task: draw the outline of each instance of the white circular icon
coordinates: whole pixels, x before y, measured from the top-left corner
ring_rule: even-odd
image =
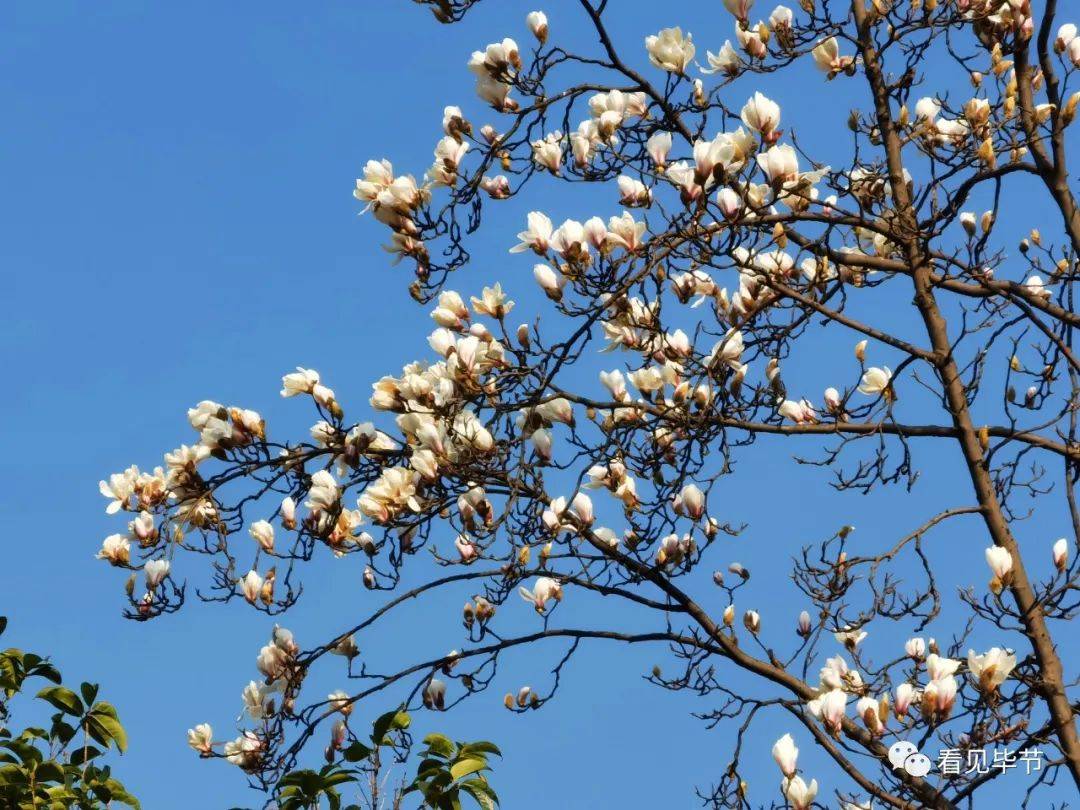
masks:
[[[902,768],[909,756],[918,753],[918,750],[914,743],[907,741],[897,741],[888,749],[888,758],[894,769]]]
[[[904,763],[904,768],[908,774],[914,777],[924,777],[931,771],[931,760],[925,755],[920,753],[916,753],[909,756]]]
[[[888,749],[888,758],[894,769],[902,769],[911,776],[921,778],[929,774],[932,767],[931,760],[925,755],[920,753],[915,745],[908,741],[897,741]]]

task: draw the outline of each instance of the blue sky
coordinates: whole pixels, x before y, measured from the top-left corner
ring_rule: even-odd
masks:
[[[471,50],[506,34],[526,41],[523,19],[532,4],[503,0],[482,4],[463,26],[439,27],[423,9],[406,2],[252,3],[12,2],[0,6],[0,101],[5,112],[0,157],[5,309],[0,338],[7,383],[0,414],[7,427],[2,457],[0,610],[12,619],[8,642],[51,653],[68,676],[101,681],[131,732],[131,750],[117,769],[150,810],[256,804],[237,771],[219,762],[201,763],[185,746],[184,731],[196,722],[211,721],[221,738],[229,733],[270,621],[238,606],[198,605],[148,626],[120,619],[122,579],[92,558],[103,536],[117,530],[96,490],[97,480],[132,463],[150,467],[178,442],[190,440],[184,410],[204,397],[252,408],[299,437],[310,415],[277,396],[280,374],[299,364],[317,367],[359,419],[372,381],[422,354],[430,320],[405,297],[408,267],[393,268],[380,248],[384,229],[358,216],[350,185],[368,158],[385,156],[418,176],[429,163],[444,104],[459,103],[480,115],[464,63]],[[546,659],[524,657],[506,667],[506,685],[446,716],[418,718],[419,728],[497,740],[507,754],[494,779],[509,808],[619,806],[695,806],[692,788],[720,776],[731,739],[727,729],[707,730],[688,713],[705,707],[686,696],[660,693],[639,679],[662,654],[609,648],[588,648],[575,661],[561,697],[542,712],[514,718],[500,708],[500,694],[523,683],[543,684]],[[786,461],[795,446],[766,440],[723,491],[725,518],[751,527],[716,556],[717,568],[736,558],[763,576],[755,596],[764,621],[790,625],[803,605],[763,573],[805,544],[855,522],[865,549],[914,526],[941,506],[962,501],[952,456],[922,455],[926,474],[911,496],[838,497],[822,477]],[[313,644],[373,606],[352,564],[312,568],[311,591],[285,623]],[[514,201],[482,235],[458,288],[472,293],[500,278],[527,307],[543,309],[529,281],[530,262],[504,253],[529,207]],[[810,146],[828,144],[811,126],[824,116],[841,126],[856,85],[829,85],[808,69],[767,87]],[[415,608],[361,646],[398,659],[416,651],[440,653],[457,644],[456,614],[465,593],[447,599],[449,622],[434,608]],[[652,3],[623,0],[613,28],[623,44],[640,59],[641,37],[664,24],[681,23],[695,32],[701,57],[731,35],[730,17],[696,8],[675,20]],[[983,542],[974,521],[947,528],[938,556],[958,584],[984,585]],[[788,725],[768,720],[749,738],[761,753],[749,771],[755,801],[771,801],[778,778],[767,749]],[[564,200],[549,186],[532,199],[557,218],[589,216],[589,196]],[[1037,548],[1065,532],[1064,514],[1039,516],[1018,531]],[[553,36],[587,44],[581,30],[569,28],[573,3],[549,3]],[[820,390],[822,361],[811,358],[787,375]],[[804,764],[829,790],[828,772],[803,733]],[[561,615],[578,622],[608,613],[586,614],[569,602]],[[821,351],[851,351],[847,336],[822,342]],[[786,509],[769,508],[782,494]]]

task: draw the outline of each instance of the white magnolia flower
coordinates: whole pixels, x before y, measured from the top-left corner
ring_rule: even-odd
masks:
[[[672,136],[670,132],[660,131],[653,134],[648,140],[646,144],[646,148],[649,155],[657,169],[661,170],[666,166],[667,158],[672,146]]]
[[[778,739],[772,749],[772,755],[784,776],[788,778],[795,776],[799,750],[796,746],[790,732]]]
[[[939,679],[930,681],[922,692],[922,706],[924,715],[936,715],[942,718],[947,717],[951,711],[957,695],[958,685],[954,676],[949,675]]]
[[[793,810],[808,810],[812,807],[819,788],[815,778],[808,785],[799,775],[783,780],[782,789],[785,797],[791,805]]]
[[[697,485],[691,483],[684,486],[678,494],[673,498],[673,507],[676,514],[685,515],[696,521],[700,519],[705,513],[705,495]]]
[[[864,696],[857,701],[856,706],[856,712],[863,721],[867,728],[872,734],[879,735],[883,732],[885,727],[881,715],[881,703],[876,699],[870,696]]]
[[[908,656],[916,660],[920,660],[925,656],[926,648],[926,642],[920,637],[914,637],[907,640],[905,644],[905,651]]]
[[[230,742],[226,742],[222,751],[227,761],[247,771],[251,771],[257,768],[262,756],[264,745],[261,739],[252,731],[245,731],[243,735]]]
[[[843,644],[849,651],[853,651],[867,636],[868,632],[863,630],[848,628],[837,631],[833,634],[837,642]]]
[[[195,728],[187,730],[187,742],[190,747],[201,754],[207,755],[211,753],[212,749],[212,744],[213,730],[209,723],[198,724]]]
[[[741,113],[741,119],[747,127],[761,134],[768,141],[776,131],[780,121],[781,114],[779,105],[759,92],[755,92],[754,96],[743,106]]]
[[[766,175],[770,183],[775,186],[797,181],[799,177],[798,158],[794,148],[787,144],[770,147],[766,152],[758,154],[756,158],[759,166]]]
[[[742,60],[729,40],[726,40],[718,53],[714,54],[710,51],[705,52],[709,68],[702,68],[702,73],[707,74],[721,73],[728,76],[735,76],[741,68]]]
[[[249,531],[252,537],[258,544],[262,548],[267,551],[272,551],[274,546],[274,528],[270,523],[264,520],[254,522]]]
[[[547,252],[553,231],[553,226],[551,221],[544,213],[533,211],[527,215],[528,230],[518,233],[517,238],[522,241],[509,250],[512,254],[530,249],[539,255],[543,255]]]
[[[240,580],[241,589],[245,599],[251,604],[255,604],[259,597],[264,583],[262,576],[256,570],[251,570]]]
[[[1058,571],[1062,572],[1066,569],[1068,562],[1069,550],[1066,538],[1060,538],[1053,544],[1052,551],[1052,559],[1054,564]]]
[[[946,658],[932,652],[926,659],[927,672],[932,681],[938,681],[953,676],[959,668],[961,662],[959,660]]]
[[[684,36],[680,27],[662,29],[658,34],[646,37],[645,43],[650,61],[656,66],[669,72],[680,73],[685,73],[686,68],[693,59],[696,49],[689,33]]]
[[[995,647],[981,655],[976,655],[974,651],[969,649],[967,660],[969,672],[983,692],[994,692],[1007,679],[1015,667],[1017,662],[1015,654],[1010,651]]]
[[[526,18],[526,23],[529,29],[540,43],[544,44],[547,39],[549,31],[547,17],[543,11],[536,10],[529,13]]]
[[[737,20],[744,21],[748,18],[749,11],[755,0],[723,0],[724,5],[728,12],[735,16]]]
[[[130,542],[126,536],[119,534],[112,534],[105,538],[102,544],[101,550],[97,553],[96,558],[105,560],[115,566],[126,566],[130,560]]]
[[[987,563],[996,579],[1002,582],[1006,581],[1010,575],[1013,567],[1013,560],[1011,555],[1007,549],[997,546],[993,546],[985,549],[985,555]]]
[[[519,593],[524,600],[534,605],[536,612],[542,614],[546,608],[547,603],[552,600],[561,602],[563,594],[562,587],[557,581],[549,577],[538,577],[531,592],[523,586],[519,587]]]
[[[858,389],[861,393],[872,396],[881,394],[889,387],[892,377],[892,371],[887,367],[870,367],[863,375]]]
[[[807,704],[809,710],[814,716],[819,718],[834,735],[838,734],[846,715],[846,708],[848,697],[847,693],[841,689],[835,688],[812,700]]]
[[[558,174],[561,167],[562,155],[562,143],[563,137],[561,131],[555,131],[538,140],[532,142],[532,158],[535,163],[554,174]]]
[[[282,379],[283,386],[281,396],[290,397],[302,394],[310,394],[320,381],[320,374],[314,370],[297,367],[296,372],[284,375]]]
[[[147,561],[144,565],[144,573],[147,589],[152,590],[158,586],[165,578],[169,574],[170,565],[169,561],[164,559],[153,559]]]
[[[839,43],[834,36],[820,42],[812,51],[813,60],[818,68],[832,76],[847,69],[853,64],[854,60],[852,56],[841,56],[839,52]]]
[[[446,684],[442,681],[433,677],[424,689],[423,696],[423,702],[426,708],[442,711],[445,707],[445,702]]]
[[[902,683],[896,687],[895,695],[894,712],[898,718],[906,715],[912,702],[919,698],[919,692],[917,688],[909,683]]]

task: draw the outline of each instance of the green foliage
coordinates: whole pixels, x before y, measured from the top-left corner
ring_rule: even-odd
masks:
[[[78,693],[62,685],[60,672],[43,657],[14,648],[0,651],[0,807],[13,810],[102,810],[123,805],[138,809],[140,804],[111,773],[111,768],[99,761],[113,745],[121,754],[127,747],[126,734],[112,704],[97,700],[98,685],[83,682]],[[18,733],[7,727],[13,701],[23,693],[28,681],[36,677],[52,683],[36,692],[36,697],[58,711],[51,716],[49,728],[29,727]],[[0,616],[0,635],[8,622]]]
[[[325,807],[329,810],[362,810],[358,804],[342,805],[341,785],[370,783],[372,774],[378,779],[384,748],[390,748],[396,756],[398,744],[411,722],[410,714],[400,709],[385,713],[373,722],[370,742],[355,740],[341,750],[343,762],[328,764],[318,771],[308,769],[292,771],[278,782],[276,796],[280,810],[314,810]],[[408,794],[418,794],[422,807],[440,810],[462,810],[462,797],[471,797],[481,810],[496,810],[499,802],[484,773],[491,770],[487,760],[490,755],[502,756],[499,749],[491,742],[457,743],[440,734],[430,734],[425,739],[415,777],[392,796],[388,807],[401,808]]]
[[[489,755],[501,756],[499,749],[492,743],[484,741],[468,743],[455,742],[440,734],[430,734],[424,740],[426,747],[420,754],[421,758],[416,777],[404,793],[418,792],[423,798],[423,806],[440,810],[461,810],[463,796],[470,796],[482,810],[494,810],[498,804],[498,798],[483,773],[491,770],[487,759]]]

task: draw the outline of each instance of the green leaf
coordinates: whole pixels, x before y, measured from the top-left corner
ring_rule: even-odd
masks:
[[[17,765],[5,765],[0,768],[0,786],[15,786],[28,784],[29,779],[23,768]]]
[[[372,739],[376,746],[384,745],[387,733],[393,730],[403,730],[409,727],[411,719],[408,713],[402,710],[396,710],[386,713],[381,716],[374,722],[373,726]]]
[[[343,751],[343,757],[348,762],[359,762],[367,759],[371,756],[373,749],[359,742],[354,742]]]
[[[96,699],[99,687],[95,684],[91,684],[87,682],[83,682],[80,686],[80,691],[83,699],[87,705],[93,705]]]
[[[460,746],[459,752],[461,756],[466,756],[473,753],[488,754],[492,754],[502,757],[501,751],[494,743],[487,741],[478,741],[464,744]]]
[[[117,711],[113,705],[105,701],[102,701],[92,706],[92,711],[96,714],[104,714],[118,720],[119,719]]]
[[[474,758],[470,758],[457,761],[450,767],[450,773],[453,779],[457,780],[476,772],[486,769],[488,766],[486,759]]]
[[[89,761],[101,755],[102,751],[96,747],[87,745],[79,748],[73,752],[70,758],[70,763],[75,766],[80,766]]]
[[[58,709],[74,716],[81,716],[84,710],[82,702],[74,692],[62,686],[52,686],[41,690],[36,697],[46,701]]]
[[[494,792],[484,780],[480,779],[471,779],[460,784],[461,789],[470,795],[475,800],[482,810],[494,810],[498,805],[498,799]]]
[[[447,759],[452,758],[457,748],[452,741],[443,734],[433,733],[426,736],[423,741],[427,745],[430,752],[435,755]]]
[[[47,761],[40,764],[35,770],[35,781],[39,783],[44,782],[64,782],[64,772],[60,765],[53,761]]]
[[[105,728],[116,743],[117,747],[121,753],[125,752],[127,748],[127,738],[125,730],[115,715],[105,714],[95,711],[94,714],[95,719]]]

